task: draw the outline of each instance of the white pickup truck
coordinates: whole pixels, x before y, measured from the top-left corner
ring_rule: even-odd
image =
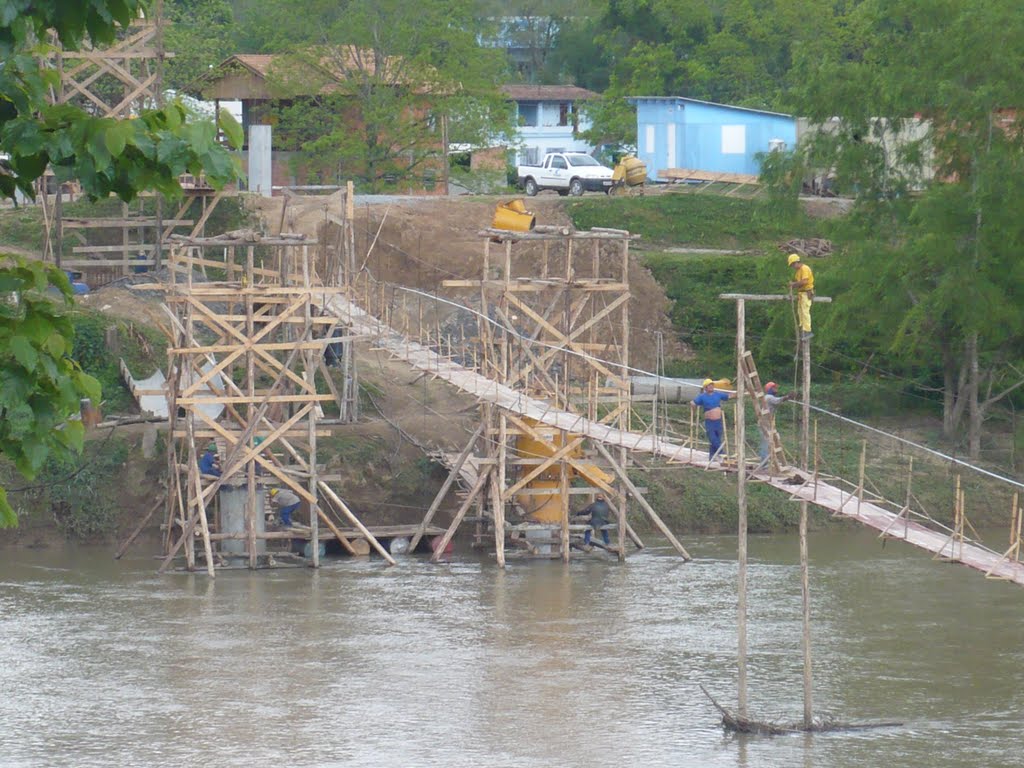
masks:
[[[528,196],[535,196],[540,190],[549,189],[555,190],[562,196],[567,195],[580,196],[586,191],[603,191],[607,193],[612,185],[612,170],[600,164],[588,154],[581,152],[561,152],[546,154],[540,166],[522,165],[517,168],[518,182]]]

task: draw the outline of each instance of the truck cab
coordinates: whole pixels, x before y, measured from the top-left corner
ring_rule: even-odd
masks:
[[[549,189],[555,190],[561,195],[581,196],[585,191],[603,191],[607,193],[612,185],[612,170],[602,165],[588,154],[581,152],[559,152],[546,154],[541,165],[520,165],[517,170],[518,183],[528,196],[535,196],[540,190]]]

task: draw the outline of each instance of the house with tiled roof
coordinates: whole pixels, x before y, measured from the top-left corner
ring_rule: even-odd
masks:
[[[579,137],[580,132],[588,129],[590,125],[581,108],[583,103],[598,96],[595,92],[573,85],[548,85],[515,84],[502,86],[500,90],[515,105],[518,128],[517,145],[514,149],[516,165],[539,162],[547,152],[579,151],[590,152],[595,148]]]
[[[241,102],[241,121],[245,139],[243,150],[248,150],[253,127],[258,127],[260,136],[271,137],[270,182],[272,188],[307,185],[310,181],[309,157],[304,157],[299,146],[290,146],[275,135],[280,110],[308,102],[311,110],[321,108],[317,103],[326,97],[351,94],[351,99],[343,99],[342,118],[358,129],[361,125],[359,99],[351,84],[363,77],[374,77],[382,67],[384,83],[401,87],[403,80],[398,61],[392,57],[378,63],[371,51],[353,46],[337,46],[312,51],[312,55],[298,57],[273,54],[235,54],[226,59],[192,84],[186,91],[199,98],[214,102],[216,107],[223,101]],[[438,160],[426,163],[422,186],[407,190],[441,192],[445,157],[443,131],[438,130],[434,151]],[[413,91],[422,98],[416,109],[429,112],[429,93],[420,87]],[[359,175],[359,169],[346,168],[338,170],[349,178]],[[320,171],[319,183],[340,183],[343,179],[326,180]],[[248,170],[248,156],[243,158],[243,169]]]

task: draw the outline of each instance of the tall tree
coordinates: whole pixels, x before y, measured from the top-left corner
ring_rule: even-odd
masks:
[[[315,21],[315,26],[292,30],[292,49],[272,71],[280,94],[297,100],[282,112],[279,132],[301,144],[307,155],[335,173],[362,176],[374,190],[388,181],[416,177],[426,168],[439,169],[446,160],[442,155],[442,132],[447,129],[451,139],[480,145],[511,130],[511,112],[495,86],[502,78],[504,60],[500,52],[478,45],[473,3],[468,0],[422,0],[412,15],[403,0],[322,0],[312,3],[295,0],[278,0],[294,10],[294,16]]]
[[[148,110],[127,121],[97,118],[70,104],[54,105],[48,102],[49,89],[57,84],[58,72],[45,64],[52,50],[47,41],[51,29],[65,48],[77,48],[87,38],[95,44],[108,43],[149,4],[141,0],[53,0],[44,4],[19,0],[0,0],[0,196],[13,199],[17,191],[32,197],[34,183],[50,166],[59,182],[75,177],[93,199],[115,194],[127,201],[145,189],[156,189],[170,196],[181,193],[177,178],[180,173],[205,171],[215,184],[235,179],[238,168],[226,150],[216,142],[216,127],[211,123],[187,123],[183,106],[174,102],[161,110]],[[81,449],[83,432],[80,422],[68,421],[82,397],[99,397],[98,384],[68,358],[74,332],[64,312],[72,297],[68,279],[56,268],[0,254],[0,454],[10,458],[27,478],[38,472],[50,450]],[[0,487],[0,527],[14,524],[17,517]],[[225,117],[224,129],[240,142],[240,127]],[[47,293],[56,292],[56,303]]]
[[[1014,0],[980,0],[967,4],[951,0],[865,0],[846,14],[840,50],[810,51],[797,63],[806,84],[795,96],[805,115],[831,126],[803,147],[811,164],[835,168],[837,183],[858,193],[858,214],[876,247],[862,249],[848,265],[861,284],[840,299],[834,321],[846,329],[870,327],[891,353],[909,359],[940,360],[946,434],[952,438],[966,416],[969,453],[976,458],[980,454],[983,422],[990,409],[1024,384],[1024,310],[1019,253],[1024,237],[1024,181],[1024,123],[1015,107],[1024,103],[1024,87],[1018,75],[1024,65],[1024,16]],[[863,289],[869,279],[885,295],[889,308],[880,312],[875,292]]]
[[[513,77],[532,83],[557,83],[563,81],[558,62],[551,60],[556,50],[563,47],[563,33],[579,22],[583,22],[598,10],[603,3],[593,0],[477,0],[477,13],[481,18],[481,40],[485,46],[503,49],[509,54],[509,64]]]
[[[165,88],[177,90],[188,86],[214,66],[234,52],[234,14],[229,0],[164,0],[164,14],[170,22],[165,34],[165,47],[175,55],[167,61],[164,82]]]

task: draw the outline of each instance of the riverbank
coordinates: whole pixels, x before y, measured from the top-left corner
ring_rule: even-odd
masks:
[[[716,298],[720,290],[763,290],[779,281],[780,241],[830,234],[829,221],[804,214],[776,217],[765,203],[668,192],[642,199],[593,196],[571,201],[552,196],[529,201],[545,223],[634,228],[643,237],[633,245],[631,356],[636,366],[652,371],[657,364],[655,337],[660,334],[664,342],[667,375],[732,375],[733,306]],[[380,525],[418,522],[447,472],[428,457],[432,450],[458,451],[477,424],[473,401],[369,349],[358,350],[364,419],[320,442],[325,471],[337,477],[338,489],[364,520]],[[155,458],[143,459],[137,436],[93,434],[83,460],[53,467],[34,483],[54,490],[21,491],[22,530],[0,533],[0,543],[28,546],[45,539],[116,540],[131,530],[162,482],[166,464],[159,446]],[[477,276],[480,241],[477,232],[493,215],[494,199],[420,200],[407,207],[399,200],[358,210],[357,248],[371,252],[366,265],[376,278],[438,292],[442,279]],[[104,384],[105,415],[131,414],[134,407],[117,371],[116,358],[123,356],[138,377],[166,364],[159,300],[122,288],[107,288],[81,299],[75,357]],[[834,412],[869,421],[912,440],[935,445],[940,426],[934,402],[906,383],[895,385],[866,366],[854,375],[822,367],[815,371],[814,402]],[[640,458],[631,475],[672,529],[684,536],[733,531],[736,525],[735,476],[666,467]],[[872,436],[872,451],[865,461],[868,488],[882,488],[889,498],[903,499],[908,478],[908,457],[915,456],[913,489],[937,519],[951,520],[954,471],[947,465]],[[775,377],[785,387],[793,368],[787,318],[756,314],[768,308],[748,312],[748,333],[764,380]],[[864,431],[821,414],[814,426],[822,470],[856,481]],[[780,493],[754,483],[748,493],[751,532],[766,533],[788,531],[796,525],[797,506]],[[1008,517],[1009,499],[970,475],[964,480],[974,524],[1000,526]],[[287,211],[290,228],[315,231],[324,214],[324,198],[294,199]],[[997,419],[985,444],[990,456],[1000,452],[1014,462],[1014,429],[1001,430]],[[826,320],[814,347],[826,366],[847,352],[829,332]],[[791,457],[798,442],[796,425],[788,412],[780,417],[780,430]],[[688,407],[672,407],[666,412],[678,433],[687,434]],[[255,203],[267,221],[280,222],[279,198]],[[6,469],[0,477],[10,489],[26,485]],[[107,348],[106,331],[118,329],[118,352]],[[703,246],[742,251],[728,255],[701,253]],[[749,417],[747,440],[756,446],[758,431]],[[76,507],[68,495],[79,490],[89,502]],[[631,521],[639,531],[647,531],[644,515],[633,515]],[[822,514],[811,522],[819,528],[835,524]],[[444,524],[453,511],[451,503],[442,509],[438,521]],[[827,280],[832,261],[815,262]]]

